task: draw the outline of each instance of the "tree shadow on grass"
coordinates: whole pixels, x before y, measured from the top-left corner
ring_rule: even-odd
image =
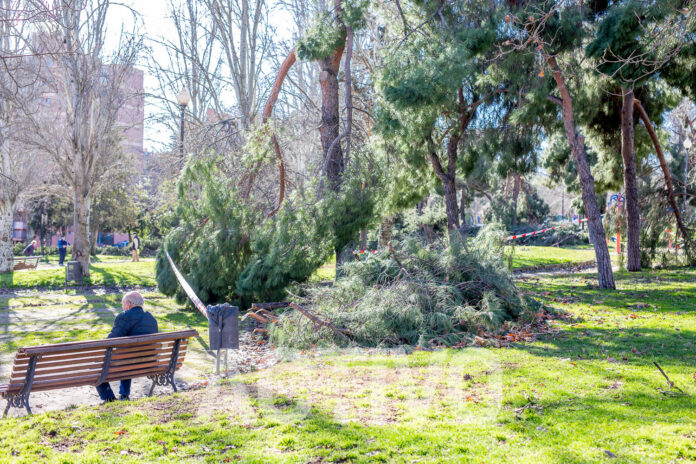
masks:
[[[541,337],[543,344],[535,343],[515,345],[515,348],[529,353],[537,357],[584,359],[590,356],[594,359],[598,359],[601,352],[601,359],[611,358],[615,361],[631,365],[641,365],[650,364],[654,360],[671,365],[696,367],[696,353],[693,348],[693,340],[696,340],[696,331],[688,330],[677,331],[668,329],[635,327],[622,329],[616,328],[595,328],[587,329],[576,327],[567,327],[560,334]]]

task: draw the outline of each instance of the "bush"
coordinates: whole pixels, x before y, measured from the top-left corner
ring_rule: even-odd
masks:
[[[441,244],[426,246],[413,239],[408,239],[401,243],[394,252],[383,250],[364,259],[343,265],[344,278],[331,287],[307,287],[305,304],[310,306],[318,316],[336,326],[350,330],[352,340],[360,345],[371,346],[386,345],[451,346],[471,341],[479,331],[495,331],[506,321],[530,318],[539,309],[539,304],[524,296],[515,285],[501,259],[502,232],[498,230],[494,233],[489,229],[482,231],[476,245],[468,251],[458,243],[448,246]],[[282,314],[277,323],[271,325],[270,332],[272,342],[282,346],[302,348],[315,344],[324,345],[346,342],[329,328],[318,329],[296,311]]]

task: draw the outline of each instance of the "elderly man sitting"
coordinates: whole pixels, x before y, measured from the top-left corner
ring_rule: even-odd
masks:
[[[153,316],[142,308],[144,301],[142,295],[135,291],[124,294],[122,301],[123,312],[116,317],[113,328],[107,338],[111,338],[152,334],[158,332],[158,327],[157,322]],[[105,403],[110,402],[115,400],[115,396],[109,384],[104,382],[96,387],[100,397]],[[120,400],[128,400],[130,395],[131,379],[120,381]]]

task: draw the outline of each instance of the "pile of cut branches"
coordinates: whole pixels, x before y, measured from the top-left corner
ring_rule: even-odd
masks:
[[[491,245],[490,241],[479,237],[478,245],[468,247],[441,244],[425,245],[412,238],[371,255],[366,259],[343,265],[343,277],[333,287],[304,287],[304,297],[298,302],[306,311],[311,311],[312,319],[299,310],[284,313],[270,327],[270,337],[277,345],[304,348],[310,346],[354,343],[363,346],[390,346],[407,344],[425,347],[474,344],[476,335],[497,333],[505,322],[531,322],[539,310],[541,305],[520,292],[503,264],[499,247]],[[316,324],[317,318],[326,324]]]

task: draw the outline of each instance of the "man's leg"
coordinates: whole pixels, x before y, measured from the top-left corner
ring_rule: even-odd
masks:
[[[96,386],[96,388],[98,393],[102,401],[112,401],[116,398],[108,382],[106,382]]]
[[[121,380],[120,382],[120,386],[119,390],[120,396],[122,399],[127,398],[130,396],[131,383],[131,379],[127,379],[125,380]]]

